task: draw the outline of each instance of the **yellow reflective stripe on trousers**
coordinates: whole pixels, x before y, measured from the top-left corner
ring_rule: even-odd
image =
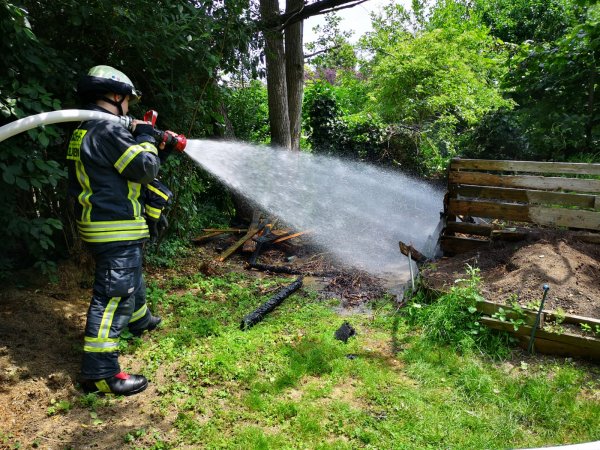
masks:
[[[112,297],[108,303],[104,312],[101,323],[99,328],[98,337],[105,339],[109,337],[110,328],[112,324],[114,318],[114,314],[119,304],[121,297]]]
[[[133,213],[134,217],[140,217],[142,214],[142,208],[140,202],[138,201],[141,191],[141,184],[134,182],[128,180],[128,199],[132,202]]]
[[[146,204],[145,209],[148,216],[154,219],[159,219],[162,211],[161,209],[152,207]]]
[[[130,147],[125,151],[115,163],[114,166],[120,174],[122,173],[128,165],[139,153],[144,152],[154,153],[152,154],[158,155],[158,152],[155,146],[149,143],[144,143],[142,144],[137,144]]]
[[[169,198],[168,195],[158,189],[154,186],[150,185],[146,185],[147,189],[148,189],[157,195],[161,197],[166,201],[168,201]]]
[[[130,323],[134,322],[142,318],[146,315],[147,309],[147,304],[144,304],[141,308],[134,312],[129,322]]]
[[[95,384],[99,391],[105,393],[112,393],[112,392],[106,381],[107,380],[99,380],[95,382]]]
[[[92,205],[90,201],[90,198],[93,192],[92,191],[90,183],[89,178],[86,172],[83,164],[78,160],[75,164],[76,176],[83,191],[79,194],[78,199],[79,202],[82,206],[82,212],[81,221],[90,221]]]
[[[84,352],[102,353],[105,352],[113,352],[118,351],[118,339],[114,338],[96,338],[85,336],[84,339]]]

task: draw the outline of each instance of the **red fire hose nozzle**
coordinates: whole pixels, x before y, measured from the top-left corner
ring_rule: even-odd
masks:
[[[165,148],[171,149],[183,153],[187,144],[187,138],[183,135],[179,135],[169,130],[163,131],[155,129],[155,133],[158,144],[165,143]]]
[[[175,150],[181,153],[183,153],[187,144],[187,138],[183,135],[181,135],[169,130],[163,131],[155,128],[154,131],[156,140],[158,145],[164,143],[167,150]],[[154,128],[156,121],[158,114],[155,110],[148,110],[144,116],[144,121],[150,121]]]

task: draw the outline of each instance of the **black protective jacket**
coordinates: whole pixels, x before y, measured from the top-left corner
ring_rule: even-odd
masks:
[[[69,195],[75,198],[75,211],[79,233],[84,241],[95,244],[120,242],[124,244],[149,238],[149,232],[144,215],[144,205],[145,185],[151,182],[158,174],[160,162],[153,137],[145,135],[134,137],[129,130],[117,122],[101,120],[92,120],[84,122],[74,131],[69,144],[67,159],[69,163]],[[88,109],[108,112],[99,106],[91,105]]]

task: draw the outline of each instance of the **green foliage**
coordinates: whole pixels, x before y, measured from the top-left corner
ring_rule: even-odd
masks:
[[[61,197],[59,190],[67,173],[54,159],[54,146],[59,140],[59,134],[52,127],[39,127],[2,143],[0,155],[0,168],[2,175],[0,182],[0,201],[4,205],[0,226],[6,232],[0,248],[0,271],[37,262],[43,269],[52,269],[48,259],[55,255],[55,241],[60,239],[61,224],[58,204]],[[3,56],[3,65],[5,69],[0,76],[0,125],[51,109],[59,109],[61,105],[50,90],[58,82],[60,63],[54,51],[38,40],[32,30],[26,11],[10,3],[0,5],[0,30],[4,37],[0,46]]]
[[[151,297],[164,320],[164,328],[145,339],[134,355],[143,364],[145,375],[162,380],[148,414],[176,418],[167,440],[150,436],[150,424],[138,423],[123,432],[128,443],[150,449],[149,440],[170,449],[188,446],[215,448],[372,448],[446,448],[527,447],[597,439],[596,425],[600,410],[591,395],[599,385],[593,368],[578,367],[561,360],[514,362],[515,356],[499,364],[474,352],[455,352],[446,344],[427,338],[427,331],[399,314],[391,302],[377,302],[377,319],[368,314],[356,314],[342,318],[331,310],[331,303],[307,299],[301,291],[293,295],[256,326],[244,332],[239,329],[240,318],[263,302],[274,288],[290,281],[285,279],[253,279],[242,273],[209,277],[194,275],[148,283]],[[349,320],[358,333],[345,344],[333,339],[333,332],[342,320]],[[460,282],[461,289],[474,290],[477,284],[477,270],[471,270],[466,280]],[[467,311],[464,318],[451,321],[458,325],[472,323],[476,315]],[[180,330],[194,323],[203,324],[184,338]],[[218,322],[218,333],[206,332],[209,318]],[[391,349],[390,338],[402,344],[402,351]],[[446,311],[457,315],[448,305]],[[435,320],[443,323],[440,313]]]
[[[344,157],[365,161],[380,161],[384,137],[384,126],[374,117],[366,113],[350,114],[345,114],[337,101],[337,88],[325,81],[318,81],[309,85],[306,91],[305,100],[305,119],[309,132],[308,141],[315,152]]]
[[[458,350],[465,352],[479,351],[488,354],[493,357],[504,357],[508,354],[507,339],[500,337],[489,329],[480,323],[476,306],[477,302],[483,300],[478,290],[480,282],[479,269],[467,265],[467,272],[468,278],[458,280],[448,293],[444,294],[429,304],[424,303],[427,299],[421,294],[415,298],[409,307],[407,313],[412,322],[422,327],[423,339],[439,344],[449,345]]]
[[[588,8],[580,23],[569,28],[566,33],[554,41],[537,43],[526,42],[521,46],[513,61],[514,69],[506,79],[506,84],[516,102],[520,104],[519,117],[522,129],[528,140],[533,152],[538,158],[564,160],[582,152],[590,153],[598,150],[600,131],[600,111],[597,98],[597,87],[598,61],[600,57],[600,6],[596,4]]]
[[[482,21],[490,27],[492,35],[506,42],[520,44],[528,40],[539,42],[553,41],[561,36],[571,24],[581,9],[577,2],[568,0],[476,0],[473,8],[480,16]]]
[[[267,143],[270,141],[266,86],[260,80],[252,80],[245,86],[239,86],[226,90],[226,94],[225,99],[229,118],[232,122],[235,134],[235,138],[244,141],[259,144]]]
[[[353,71],[358,63],[357,58],[354,48],[349,42],[354,32],[352,31],[342,31],[340,28],[341,17],[335,13],[325,14],[325,24],[314,26],[313,31],[318,37],[314,42],[309,42],[305,44],[307,52],[305,56],[309,61],[310,64],[318,74],[329,69],[338,69],[349,71]]]
[[[598,58],[598,6],[592,2],[572,0],[520,0],[514,1],[414,0],[410,11],[399,5],[389,5],[372,18],[373,30],[360,40],[360,47],[367,52],[368,59],[361,62],[360,72],[369,88],[360,92],[366,100],[354,114],[367,111],[387,126],[384,161],[424,175],[444,173],[449,158],[454,155],[494,159],[571,160],[576,157],[584,161],[592,159],[598,148],[597,64]]]
[[[4,71],[0,74],[0,125],[39,112],[75,107],[74,87],[80,77],[93,65],[108,64],[122,69],[144,94],[142,102],[133,108],[132,114],[139,117],[150,108],[160,111],[157,127],[186,134],[188,138],[221,135],[225,123],[221,110],[222,97],[217,81],[218,74],[242,67],[250,69],[256,66],[257,58],[248,51],[257,48],[254,23],[247,0],[236,0],[217,3],[206,1],[191,3],[183,0],[120,2],[60,0],[51,2],[23,0],[19,5],[4,2],[0,7],[0,29],[4,37],[1,44]],[[0,270],[10,269],[18,263],[24,266],[37,262],[40,268],[52,268],[52,259],[78,247],[78,238],[65,196],[65,143],[74,124],[39,127],[3,142],[0,157],[2,203],[5,211],[0,224],[10,234],[0,249]],[[177,195],[169,216],[172,228],[166,237],[183,239],[211,220],[226,221],[229,201],[221,186],[184,158],[172,157],[163,172],[164,181]],[[69,23],[69,33],[63,33],[57,23]]]
[[[492,314],[492,317],[512,324],[514,331],[518,331],[519,328],[526,323],[526,315],[521,306],[516,302],[511,302],[511,308],[507,309],[500,307],[496,313]]]
[[[52,398],[50,405],[47,409],[47,416],[51,416],[62,413],[65,413],[71,410],[73,406],[70,402],[66,400],[62,400],[58,401]]]
[[[427,159],[439,155],[447,159],[456,154],[459,149],[462,135],[471,131],[487,113],[502,108],[511,108],[511,102],[502,98],[497,84],[503,73],[503,55],[495,50],[494,41],[483,27],[474,27],[468,30],[459,30],[451,28],[436,29],[419,33],[401,40],[395,45],[386,48],[386,55],[380,57],[373,67],[371,82],[374,105],[384,120],[403,123],[418,130],[420,137],[418,145],[431,155]]]

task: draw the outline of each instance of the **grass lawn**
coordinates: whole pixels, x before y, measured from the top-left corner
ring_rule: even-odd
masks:
[[[416,327],[405,314],[397,312],[392,301],[383,299],[371,305],[373,313],[343,317],[334,311],[336,300],[319,301],[314,294],[299,290],[263,321],[245,332],[238,329],[242,318],[293,278],[260,279],[232,273],[223,277],[195,276],[173,280],[160,287],[150,284],[148,301],[165,319],[161,330],[152,336],[123,342],[124,352],[143,362],[143,373],[159,386],[158,396],[151,401],[152,414],[171,420],[171,430],[142,428],[123,435],[124,442],[132,448],[238,448],[242,449],[293,448],[330,449],[373,448],[517,448],[600,440],[600,399],[597,367],[576,364],[565,359],[531,358],[517,351],[495,361],[477,351],[457,352],[455,348],[427,339],[427,328]],[[334,338],[334,331],[347,319],[358,333],[345,344]],[[98,401],[87,399],[91,409],[102,409]]]

